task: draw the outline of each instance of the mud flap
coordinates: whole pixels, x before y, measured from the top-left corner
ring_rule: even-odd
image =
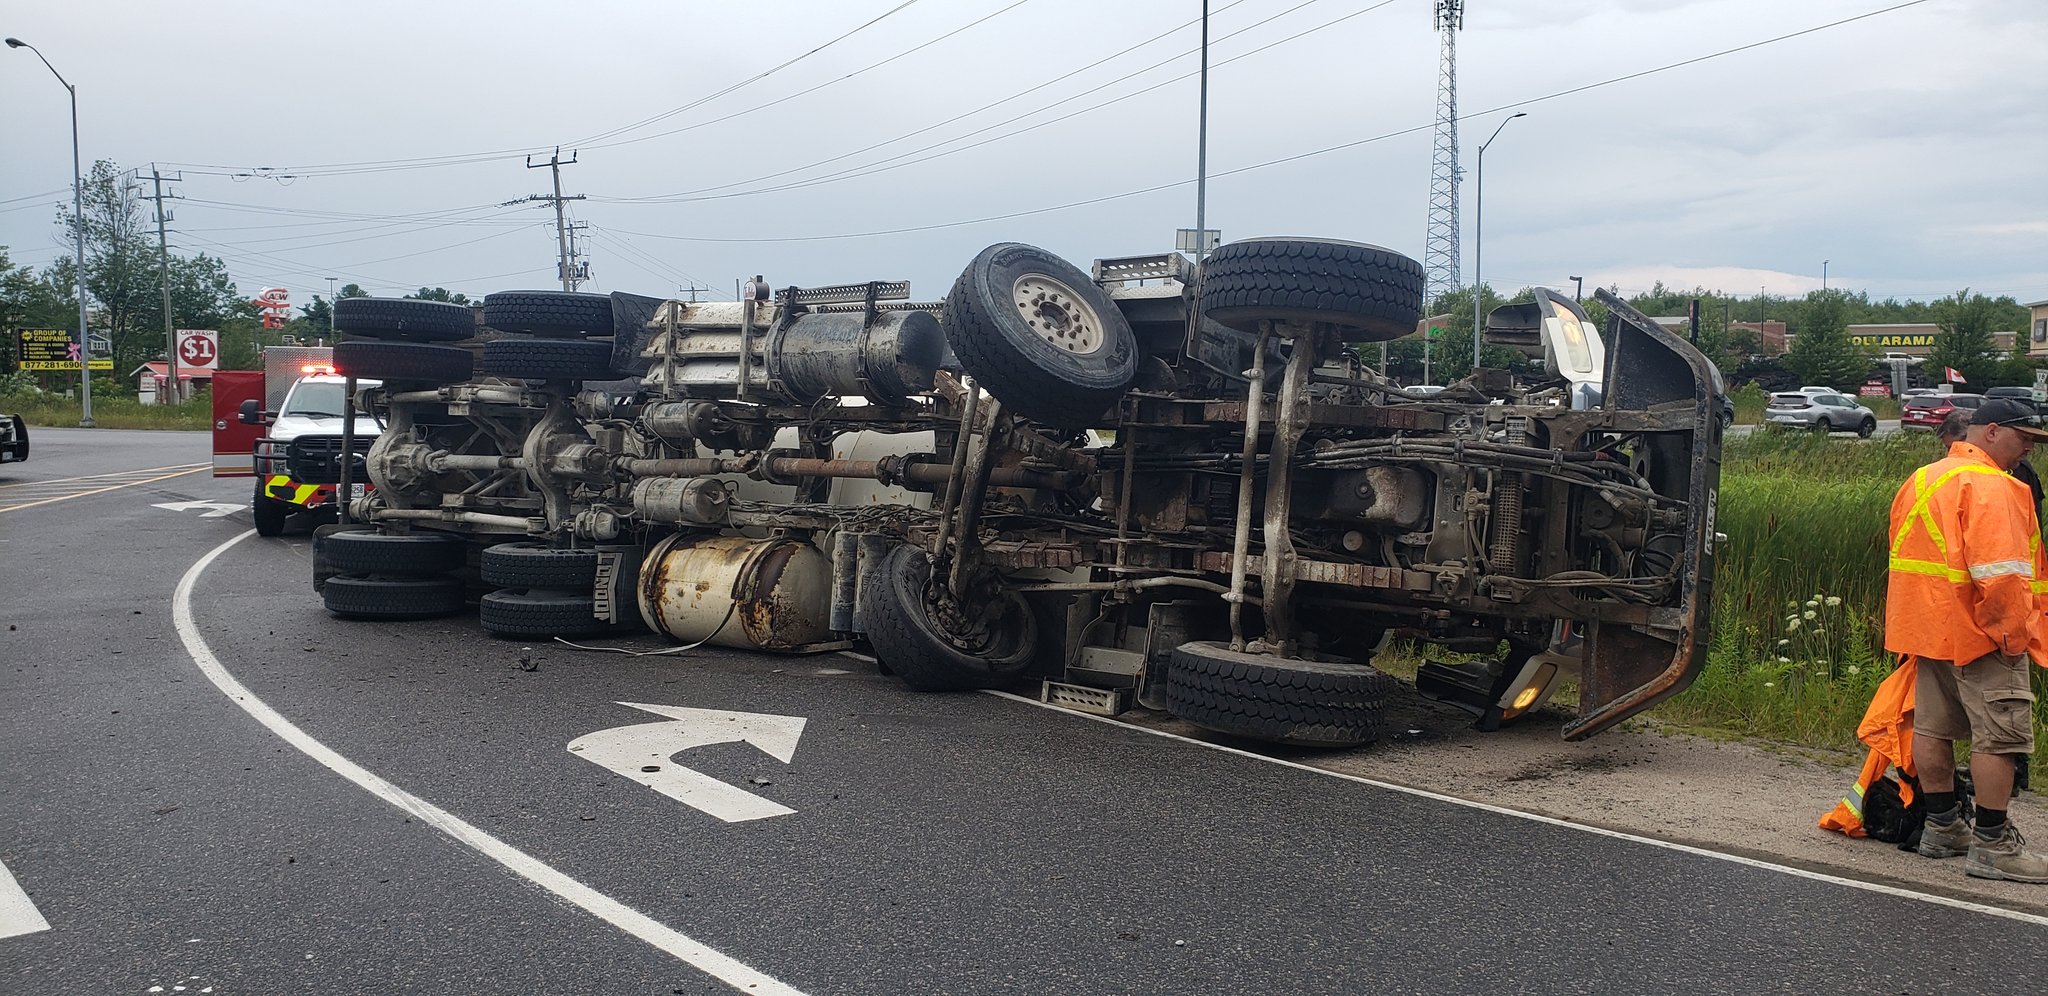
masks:
[[[1601,621],[1592,622],[1582,664],[1579,715],[1562,727],[1565,740],[1581,740],[1607,729],[1688,687],[1704,665],[1714,569],[1716,508],[1720,470],[1721,428],[1711,363],[1699,351],[1604,289],[1596,296],[1608,309],[1604,410],[1630,413],[1645,427],[1646,475],[1658,493],[1687,502],[1689,508],[1678,567],[1679,588],[1674,598],[1655,609],[1649,625]]]

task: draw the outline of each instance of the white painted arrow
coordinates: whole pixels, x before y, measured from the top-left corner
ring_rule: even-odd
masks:
[[[182,502],[156,503],[152,507],[174,511],[186,511],[203,510],[201,517],[217,518],[228,516],[248,506],[240,504],[229,504],[195,500]]]
[[[620,701],[625,706],[668,717],[673,721],[626,726],[590,733],[569,743],[567,750],[694,808],[729,823],[791,814],[796,811],[672,762],[672,756],[696,747],[745,741],[786,764],[791,762],[806,721],[800,717],[722,711]]]
[[[0,939],[41,931],[49,929],[49,924],[3,864],[0,864]]]

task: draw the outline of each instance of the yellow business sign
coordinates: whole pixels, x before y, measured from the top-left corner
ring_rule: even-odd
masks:
[[[1900,333],[1898,334],[1858,334],[1849,336],[1851,343],[1859,346],[1883,349],[1905,347],[1930,347],[1934,345],[1935,337],[1934,333]]]
[[[23,370],[38,371],[76,371],[79,366],[75,345],[68,330],[48,329],[23,329],[18,332],[18,367]],[[87,365],[89,370],[110,372],[113,368],[113,360],[109,358],[91,358]]]

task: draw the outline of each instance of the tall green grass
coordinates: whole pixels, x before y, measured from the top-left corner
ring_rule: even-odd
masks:
[[[1659,716],[1683,723],[1808,745],[1854,747],[1855,728],[1875,686],[1891,671],[1892,661],[1882,648],[1890,502],[1912,471],[1944,455],[1928,436],[1900,434],[1864,442],[1797,433],[1771,433],[1731,439],[1726,443],[1716,529],[1730,537],[1718,550],[1709,667],[1690,690],[1659,707]],[[2048,692],[2048,676],[2036,670],[2036,688]],[[2037,735],[2048,744],[2037,707]]]
[[[143,405],[131,393],[99,394],[96,386],[93,404],[94,423],[101,428],[205,431],[210,428],[212,420],[210,392],[200,390],[191,398],[177,405]],[[0,413],[19,414],[32,426],[75,427],[80,423],[83,403],[78,398],[33,391],[0,392]]]

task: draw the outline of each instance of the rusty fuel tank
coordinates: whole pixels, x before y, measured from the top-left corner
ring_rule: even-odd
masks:
[[[785,652],[806,652],[844,647],[828,626],[832,573],[827,555],[810,544],[789,538],[761,540],[743,537],[676,534],[653,547],[642,567],[639,588],[639,611],[649,627],[682,642]]]

